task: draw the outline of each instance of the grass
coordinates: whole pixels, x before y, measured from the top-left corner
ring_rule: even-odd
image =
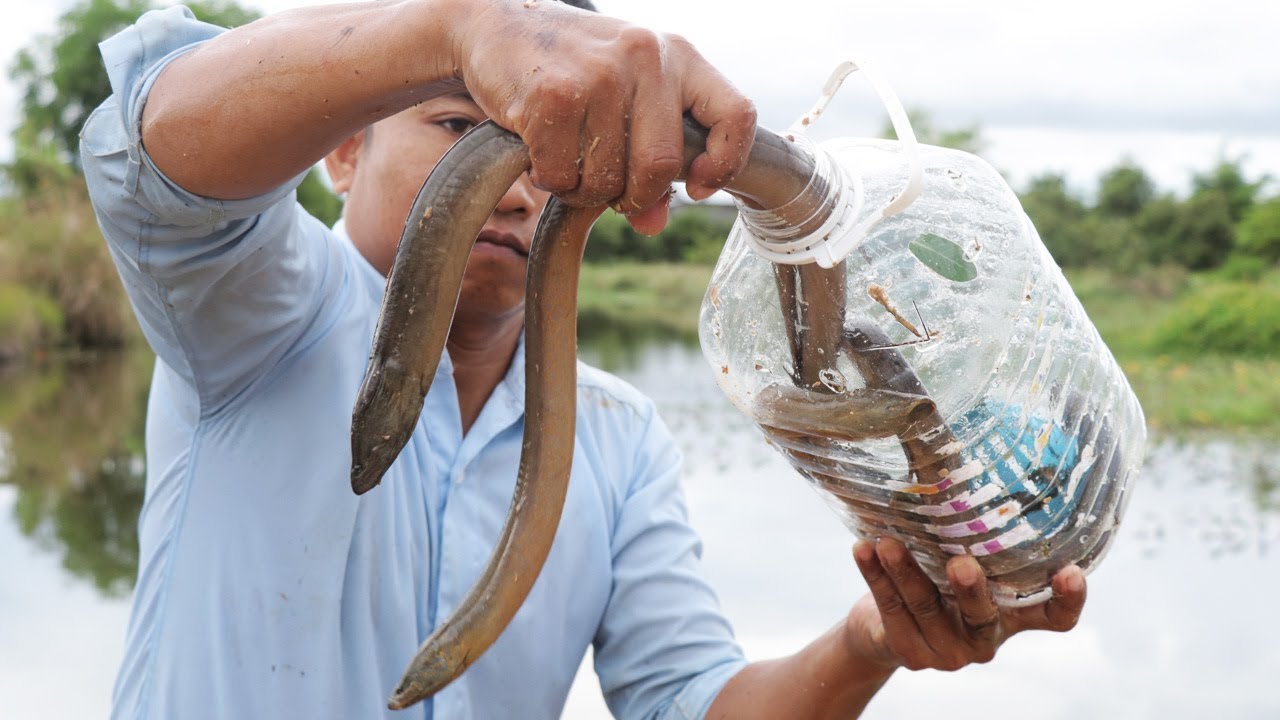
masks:
[[[16,284],[0,282],[0,360],[18,357],[37,351],[47,350],[61,341],[63,330],[63,315],[57,304],[43,295]]]
[[[1121,365],[1142,403],[1150,427],[1169,432],[1197,430],[1214,430],[1253,433],[1270,437],[1280,437],[1280,360],[1213,356],[1185,359],[1164,355],[1123,359]]]
[[[613,264],[585,265],[582,270],[579,293],[579,312],[595,330],[604,324],[659,329],[683,337],[696,337],[698,313],[712,270],[712,265],[664,263],[618,263]]]

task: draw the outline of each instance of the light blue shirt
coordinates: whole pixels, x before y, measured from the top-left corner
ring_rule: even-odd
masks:
[[[679,481],[680,456],[651,402],[611,375],[580,365],[574,464],[561,526],[548,561],[524,606],[494,646],[456,682],[422,705],[394,714],[384,704],[420,643],[457,605],[487,562],[509,507],[521,442],[524,392],[523,349],[464,437],[450,361],[443,359],[413,437],[376,490],[357,498],[349,488],[351,410],[367,360],[384,280],[338,231],[331,231],[294,204],[293,183],[261,197],[229,203],[191,195],[159,173],[141,146],[139,121],[148,90],[164,63],[221,30],[193,20],[183,7],[153,12],[101,45],[114,93],[91,117],[82,132],[81,157],[95,209],[142,329],[158,356],[147,417],[147,493],[139,525],[141,559],[124,659],[115,688],[112,717],[124,720],[188,718],[556,718],[587,647],[595,648],[595,668],[611,712],[622,718],[698,718],[744,661],[700,569],[700,542],[688,524]]]

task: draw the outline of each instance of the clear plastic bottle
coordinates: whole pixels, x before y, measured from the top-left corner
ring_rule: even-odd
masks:
[[[704,353],[727,396],[762,427],[768,440],[829,499],[853,532],[870,537],[889,535],[901,539],[945,591],[945,559],[960,552],[977,556],[1001,605],[1026,605],[1048,598],[1051,575],[1071,562],[1088,572],[1105,553],[1120,520],[1146,444],[1143,413],[1128,383],[1002,176],[982,160],[965,152],[917,145],[893,92],[873,76],[903,141],[843,139],[808,148],[818,157],[816,182],[829,183],[833,219],[808,238],[791,237],[766,213],[744,207],[715,269],[702,309],[700,332]],[[809,144],[800,132],[821,110],[842,79],[834,76],[818,109],[792,130],[796,143]]]

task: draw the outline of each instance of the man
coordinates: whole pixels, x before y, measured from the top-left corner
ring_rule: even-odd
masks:
[[[605,699],[618,717],[846,717],[857,714],[897,666],[952,668],[989,659],[1006,635],[1031,627],[1068,629],[1084,604],[1084,579],[1074,567],[1058,574],[1053,602],[1015,615],[998,613],[971,558],[949,567],[959,600],[946,604],[898,543],[859,544],[854,555],[872,590],[836,627],[790,658],[746,666],[698,568],[698,540],[687,524],[678,479],[679,456],[650,402],[616,379],[588,368],[580,372],[575,460],[562,526],[542,574],[506,633],[459,680],[429,701],[394,715],[382,705],[418,644],[461,600],[492,550],[511,496],[523,422],[523,276],[534,224],[551,192],[578,204],[612,203],[642,232],[665,225],[664,194],[680,168],[680,115],[687,110],[711,130],[711,141],[690,172],[688,192],[700,199],[726,183],[745,161],[756,123],[753,107],[684,41],[548,2],[512,0],[403,0],[288,11],[224,34],[175,8],[153,13],[102,45],[114,95],[87,121],[81,154],[98,216],[145,334],[158,355],[148,416],[148,493],[140,524],[142,562],[113,710],[115,718],[541,718],[557,716],[586,646],[592,645]],[[429,170],[458,135],[487,116],[519,134],[530,147],[532,170],[505,194],[473,250],[447,350],[412,438],[377,490],[357,498],[348,486],[350,411],[364,369],[384,281],[411,200]],[[301,173],[322,158],[347,202],[343,224],[331,231],[298,209],[291,195]]]

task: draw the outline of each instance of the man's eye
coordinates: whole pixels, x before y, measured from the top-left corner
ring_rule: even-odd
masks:
[[[477,124],[469,118],[459,117],[454,118],[447,118],[437,121],[439,125],[456,134],[460,135],[468,131]]]

